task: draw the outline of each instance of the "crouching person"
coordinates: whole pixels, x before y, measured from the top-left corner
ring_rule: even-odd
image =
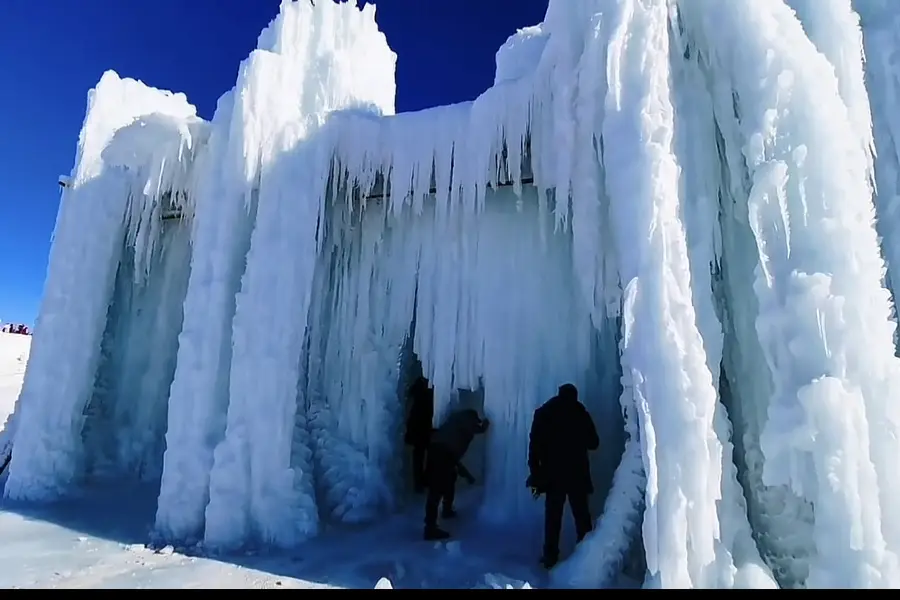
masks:
[[[451,535],[437,526],[439,508],[443,505],[442,516],[447,519],[456,515],[453,504],[457,479],[460,473],[471,483],[474,479],[461,463],[475,435],[484,433],[489,425],[489,420],[480,418],[476,410],[466,409],[452,413],[447,419],[432,435],[427,457],[426,476],[428,489],[426,499],[424,540],[445,540]]]

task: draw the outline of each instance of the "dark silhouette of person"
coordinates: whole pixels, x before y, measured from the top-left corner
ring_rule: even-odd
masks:
[[[407,417],[404,438],[405,444],[412,447],[412,460],[413,482],[416,493],[423,493],[427,487],[425,477],[426,454],[433,431],[434,395],[428,381],[425,377],[420,376],[413,383],[410,389],[411,408]]]
[[[559,387],[558,394],[545,403],[534,412],[529,443],[528,461],[530,474],[526,483],[536,498],[546,493],[545,504],[544,547],[541,561],[546,568],[551,568],[557,563],[559,555],[559,543],[564,507],[568,499],[575,523],[578,543],[593,529],[588,500],[594,490],[590,472],[589,452],[599,448],[599,439],[593,420],[585,407],[578,399],[577,387],[568,383]]]
[[[451,535],[437,526],[438,510],[443,500],[442,518],[452,518],[457,515],[453,507],[456,483],[459,474],[474,484],[474,478],[462,464],[461,459],[466,453],[475,435],[484,433],[489,425],[488,419],[479,417],[478,412],[469,408],[451,413],[445,422],[433,433],[428,452],[426,470],[428,489],[426,500],[424,540],[446,539]]]

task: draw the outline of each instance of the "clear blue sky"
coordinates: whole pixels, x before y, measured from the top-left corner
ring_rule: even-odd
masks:
[[[240,61],[254,48],[259,31],[277,14],[279,0],[0,0],[0,195],[0,320],[33,324],[39,306],[59,199],[57,176],[71,172],[88,91],[108,68],[152,86],[185,93],[203,118],[211,118],[218,97],[234,85]],[[472,99],[492,83],[495,51],[517,28],[541,22],[548,0],[379,0],[376,18],[397,56],[397,111],[407,111]]]

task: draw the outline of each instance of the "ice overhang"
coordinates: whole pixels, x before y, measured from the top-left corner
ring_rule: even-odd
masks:
[[[386,178],[383,171],[379,171],[374,178],[374,183],[366,189],[354,182],[351,197],[357,200],[372,200],[379,201],[392,196],[392,185],[390,178]],[[510,171],[507,166],[507,153],[504,148],[498,160],[500,174],[494,182],[486,181],[485,186],[490,189],[512,187],[518,182],[507,175]],[[534,185],[534,178],[531,163],[530,140],[526,140],[518,183],[522,185]],[[173,206],[171,191],[167,191],[160,196],[164,207],[161,213],[161,219],[165,221],[181,219],[184,215],[181,209]],[[434,167],[432,165],[428,194],[433,196],[438,191]],[[64,189],[71,187],[71,178],[61,175],[58,181],[60,187]],[[340,171],[341,167],[339,162],[332,171],[332,180],[335,171]]]
[[[393,192],[390,178],[386,179],[383,172],[378,172],[374,178],[374,182],[369,189],[365,190],[357,184],[354,185],[353,194],[354,199],[379,200],[390,197]],[[509,170],[506,165],[507,161],[507,154],[504,149],[499,158],[499,175],[496,181],[484,181],[485,186],[489,188],[501,188],[514,186],[517,182],[508,176]],[[525,150],[521,166],[521,175],[518,179],[518,183],[525,185],[533,185],[534,179],[531,166],[530,153],[530,143],[526,142]],[[434,166],[432,166],[429,185],[428,194],[434,196],[438,191]]]

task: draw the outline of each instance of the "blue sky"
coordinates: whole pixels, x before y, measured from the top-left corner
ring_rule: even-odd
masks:
[[[2,0],[0,11],[0,127],[0,320],[32,324],[39,308],[51,238],[59,202],[58,175],[70,173],[86,104],[86,94],[106,69],[114,69],[122,76],[137,78],[154,87],[184,92],[205,119],[211,117],[218,97],[234,85],[239,64],[255,46],[259,31],[276,15],[280,0]],[[397,58],[397,111],[407,111],[472,99],[492,83],[495,51],[517,28],[541,22],[548,0],[379,0],[376,18]]]

